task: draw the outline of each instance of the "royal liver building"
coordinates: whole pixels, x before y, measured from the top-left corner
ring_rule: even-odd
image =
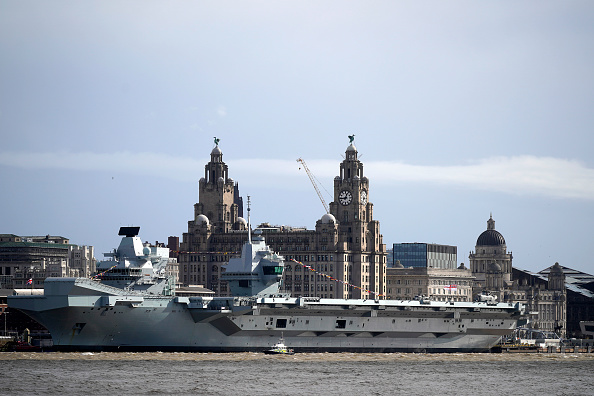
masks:
[[[386,291],[386,249],[380,230],[379,221],[373,219],[373,205],[370,201],[370,186],[351,136],[351,141],[345,152],[345,158],[340,164],[339,173],[334,180],[334,199],[329,205],[329,212],[316,222],[315,230],[283,226],[279,227],[263,224],[258,227],[273,250],[286,258],[283,287],[294,296],[317,296],[327,298],[383,298]],[[229,258],[239,256],[243,244],[247,239],[247,221],[242,217],[243,201],[239,194],[238,184],[228,176],[228,167],[223,161],[223,155],[216,139],[216,145],[211,154],[211,160],[205,167],[204,177],[199,181],[199,202],[194,205],[194,219],[188,222],[188,232],[183,234],[178,260],[179,264],[179,282],[185,285],[202,285],[222,296],[230,295],[226,282],[221,280],[221,275]]]

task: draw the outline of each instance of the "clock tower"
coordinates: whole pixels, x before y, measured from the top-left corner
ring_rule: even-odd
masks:
[[[343,248],[346,267],[350,272],[348,276],[350,283],[361,287],[361,290],[354,289],[350,298],[373,298],[378,294],[385,295],[386,253],[383,238],[379,231],[379,221],[373,220],[373,204],[369,202],[369,180],[364,175],[363,165],[358,158],[358,152],[354,144],[354,135],[349,136],[350,144],[345,151],[345,158],[340,165],[340,174],[334,178],[334,200],[330,204],[330,213],[334,216],[338,223],[339,246]]]
[[[216,145],[211,152],[211,161],[205,166],[204,177],[199,180],[199,202],[194,205],[194,215],[196,220],[199,215],[205,215],[208,219],[209,223],[214,227],[214,232],[228,232],[234,228],[238,220],[242,215],[243,204],[239,192],[237,184],[228,176],[228,166],[222,161],[223,154],[218,144],[219,139],[215,138]]]

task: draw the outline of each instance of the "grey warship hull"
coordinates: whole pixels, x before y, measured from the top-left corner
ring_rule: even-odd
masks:
[[[48,278],[44,296],[9,296],[9,306],[21,310],[42,324],[51,332],[55,349],[66,351],[181,351],[220,352],[265,351],[283,334],[286,345],[299,352],[486,352],[503,336],[511,333],[523,312],[520,305],[457,302],[323,299],[308,297],[295,298],[285,297],[190,297],[158,296],[129,292],[104,285],[92,280],[80,278]]]

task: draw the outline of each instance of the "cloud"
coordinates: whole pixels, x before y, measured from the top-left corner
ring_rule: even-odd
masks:
[[[395,183],[435,184],[511,194],[545,196],[559,198],[594,200],[594,170],[577,161],[548,157],[518,156],[514,157],[496,157],[484,159],[463,165],[449,166],[423,166],[387,161],[365,161],[364,166],[365,175],[376,185],[385,185]],[[196,181],[202,174],[207,158],[191,158],[155,153],[135,153],[122,151],[111,153],[70,152],[52,153],[12,152],[0,153],[0,166],[39,170],[44,169],[62,169],[82,171],[96,171],[123,172],[156,176],[183,181]],[[295,187],[309,188],[302,165],[292,160],[266,159],[238,159],[226,161],[232,177],[244,185]],[[318,180],[333,178],[338,174],[338,163],[332,160],[312,160],[307,164]]]
[[[389,162],[372,162],[366,165],[367,175],[373,175],[373,180],[380,183],[398,182],[436,183],[504,193],[541,195],[562,198],[594,199],[594,169],[590,169],[577,161],[546,157],[524,156],[515,157],[495,157],[482,160],[462,166],[420,166]]]

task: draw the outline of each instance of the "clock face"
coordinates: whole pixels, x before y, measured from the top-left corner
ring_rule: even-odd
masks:
[[[364,206],[365,205],[367,204],[367,193],[364,189],[361,193],[361,202]]]
[[[343,205],[347,205],[351,203],[352,199],[352,194],[350,191],[344,190],[342,191],[341,191],[338,197],[339,202]]]

